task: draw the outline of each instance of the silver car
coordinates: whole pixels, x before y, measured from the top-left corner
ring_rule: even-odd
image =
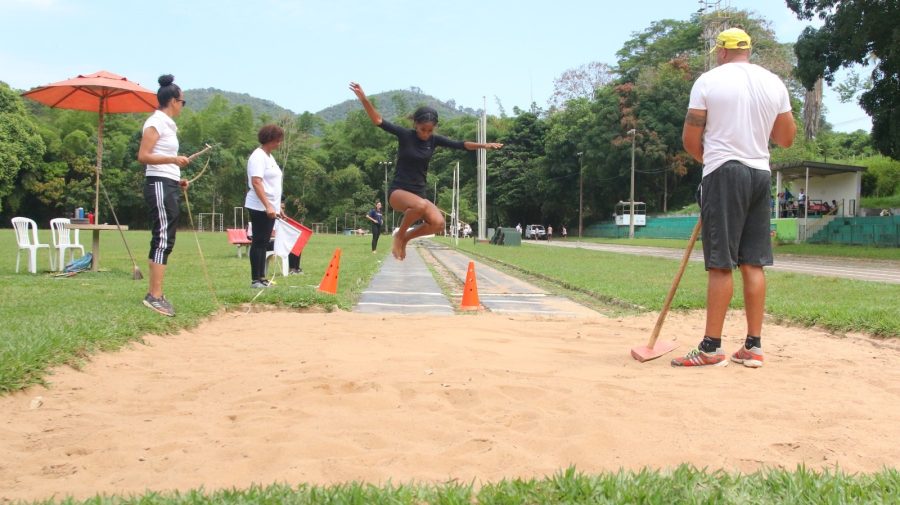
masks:
[[[540,240],[546,239],[546,232],[543,225],[537,224],[534,224],[525,226],[525,239]]]

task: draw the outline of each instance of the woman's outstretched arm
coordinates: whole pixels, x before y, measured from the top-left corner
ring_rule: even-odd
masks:
[[[379,126],[382,122],[382,117],[367,98],[363,90],[359,84],[351,81],[349,88],[357,97],[363,106],[366,112],[374,125]]]

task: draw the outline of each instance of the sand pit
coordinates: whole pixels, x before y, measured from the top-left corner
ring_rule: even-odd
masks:
[[[765,330],[766,367],[754,371],[735,364],[716,369],[672,369],[666,357],[642,364],[630,358],[629,349],[646,341],[656,315],[619,319],[558,319],[480,315],[435,317],[265,312],[221,315],[195,329],[170,336],[152,336],[121,351],[96,356],[80,371],[62,367],[49,377],[51,388],[35,387],[0,399],[0,501],[172,489],[239,487],[276,482],[327,484],[351,480],[382,482],[496,481],[502,478],[544,476],[571,465],[587,472],[643,467],[668,468],[686,462],[697,466],[747,472],[766,467],[840,468],[849,472],[871,472],[900,462],[900,345],[856,336],[831,336],[819,330],[768,325]],[[663,336],[682,335],[680,353],[696,343],[703,327],[703,313],[670,314]],[[740,313],[728,316],[725,345],[729,353],[742,342],[743,321]]]

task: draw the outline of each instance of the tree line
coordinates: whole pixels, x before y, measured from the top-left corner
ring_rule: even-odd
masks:
[[[559,76],[549,108],[518,109],[488,118],[487,141],[503,142],[505,148],[488,154],[488,226],[514,226],[517,222],[577,226],[581,194],[585,225],[609,220],[617,201],[629,199],[633,149],[636,200],[646,202],[650,213],[669,212],[691,206],[702,170],[681,147],[681,130],[692,83],[705,68],[707,54],[702,37],[705,16],[698,14],[686,21],[662,20],[633,35],[618,52],[615,64],[592,62]],[[183,170],[188,179],[208,164],[208,169],[189,189],[192,212],[221,212],[230,228],[232,208],[242,206],[247,189],[246,159],[257,145],[256,133],[261,124],[278,123],[286,130],[285,141],[275,155],[283,169],[287,213],[308,223],[340,224],[359,218],[378,200],[384,200],[385,170],[391,180],[396,146],[394,137],[372,126],[362,110],[349,111],[344,119],[328,123],[314,114],[255,115],[248,105],[233,104],[219,94],[200,110],[186,110],[177,120],[182,154],[194,153],[208,143],[217,147]],[[42,222],[71,213],[75,207],[92,207],[97,114],[53,109],[22,99],[19,93],[0,82],[0,212],[4,221],[22,214]],[[135,161],[145,114],[106,115],[102,179],[121,222],[143,229],[148,223],[141,191],[144,169]],[[900,169],[897,162],[878,155],[867,132],[834,133],[825,121],[814,138],[799,138],[790,149],[773,148],[772,161],[824,160],[879,167],[864,176],[864,196],[879,194],[887,196],[900,192]],[[754,38],[753,61],[777,73],[788,85],[799,124],[806,89],[794,74],[797,67],[792,44],[778,43],[767,21],[753,13],[731,12],[731,25],[742,25]],[[427,196],[444,209],[451,209],[452,170],[458,162],[461,170],[461,220],[476,221],[476,153],[438,149],[430,165]],[[465,115],[440,121],[438,133],[453,138],[474,140],[477,117]],[[412,126],[407,116],[421,103],[403,101],[391,104],[397,115],[387,119]]]

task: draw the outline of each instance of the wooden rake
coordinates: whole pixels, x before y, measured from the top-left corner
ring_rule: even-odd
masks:
[[[631,349],[631,353],[632,357],[640,362],[648,361],[659,357],[677,348],[679,344],[674,341],[669,341],[657,342],[658,337],[688,262],[695,243],[701,229],[701,220],[699,217],[693,229],[689,242],[686,248],[678,271],[673,281],[655,325],[649,340],[646,346],[639,346]]]

